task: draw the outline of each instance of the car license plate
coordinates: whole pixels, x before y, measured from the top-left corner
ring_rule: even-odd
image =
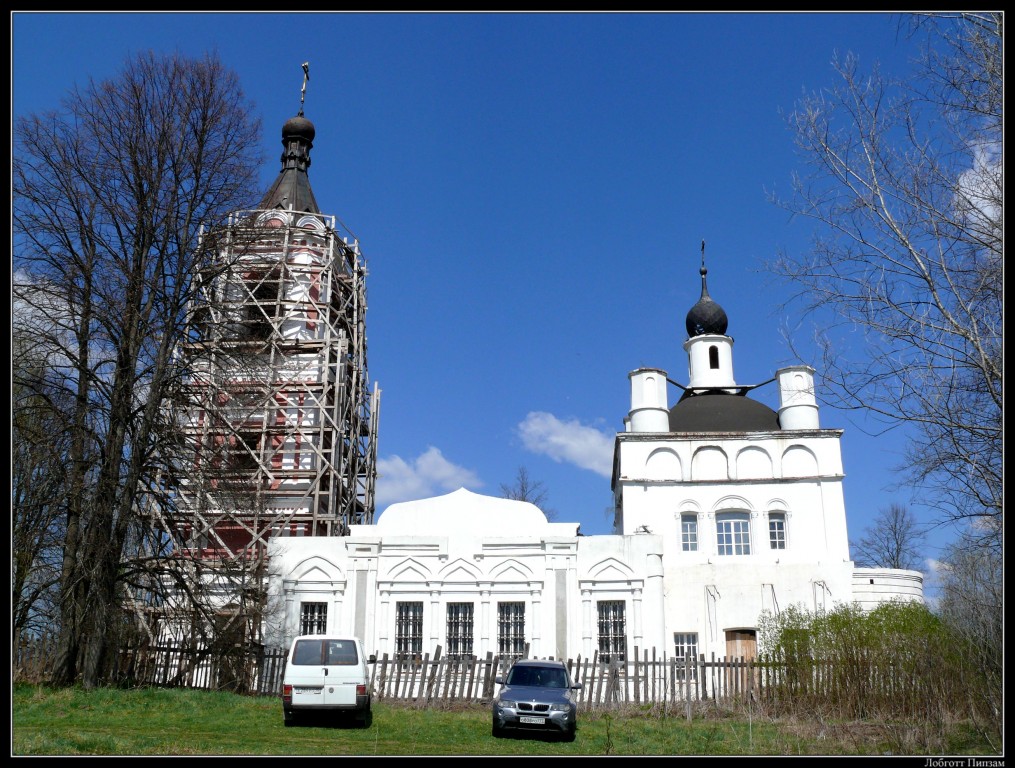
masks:
[[[302,687],[294,687],[294,693],[305,694],[320,694],[323,690],[322,688]]]
[[[520,722],[528,724],[545,724],[545,718],[541,717],[521,716],[520,718]]]

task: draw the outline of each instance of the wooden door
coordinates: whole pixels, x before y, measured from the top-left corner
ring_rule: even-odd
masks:
[[[727,660],[731,665],[727,678],[727,695],[742,697],[749,695],[755,687],[758,681],[757,674],[749,677],[746,667],[738,666],[742,663],[753,661],[757,656],[757,630],[749,629],[726,630],[726,650]]]
[[[747,660],[753,660],[757,655],[757,639],[756,630],[748,629],[742,629],[738,630],[726,630],[726,656],[739,660],[742,657]]]

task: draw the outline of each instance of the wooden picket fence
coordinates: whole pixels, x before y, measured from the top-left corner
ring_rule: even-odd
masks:
[[[779,682],[778,670],[754,660],[722,658],[675,658],[636,648],[628,660],[601,661],[597,654],[565,661],[574,682],[582,684],[578,694],[580,704],[589,708],[606,708],[627,703],[684,702],[765,697],[767,684]],[[117,655],[110,678],[114,685],[198,688],[273,696],[281,694],[286,650],[257,647],[228,649],[223,653],[160,645],[123,647]],[[422,707],[491,700],[497,693],[496,677],[505,675],[514,659],[487,654],[485,658],[444,656],[439,645],[435,652],[407,656],[379,655],[370,667],[372,693],[376,699],[407,702]],[[45,682],[52,665],[55,645],[50,638],[15,644],[12,673],[15,681]]]
[[[271,695],[280,694],[286,654],[285,649],[265,649],[259,646],[245,647],[232,647],[216,652],[211,649],[142,644],[122,647],[114,658],[109,677],[110,683],[117,686],[134,686],[181,687]],[[56,638],[44,637],[16,642],[12,652],[12,679],[16,682],[22,681],[40,683],[47,681],[55,658]]]
[[[690,719],[702,701],[719,708],[757,703],[769,711],[825,711],[863,718],[887,712],[902,716],[925,714],[929,702],[961,703],[962,695],[950,686],[955,681],[936,672],[933,659],[925,654],[900,652],[889,656],[856,655],[835,661],[797,655],[792,658],[676,658],[637,648],[624,661],[577,657],[565,661],[574,682],[582,684],[577,693],[580,706],[587,709],[613,709],[632,704],[659,704]],[[184,687],[269,696],[280,696],[287,651],[260,647],[231,647],[219,652],[158,645],[123,647],[113,660],[108,683],[124,687]],[[371,690],[374,698],[426,709],[490,701],[500,692],[495,680],[506,673],[514,659],[487,654],[485,658],[444,656],[439,645],[435,652],[405,656],[380,655],[369,667]],[[44,638],[15,642],[12,654],[12,681],[41,684],[48,682],[55,658],[55,641]]]
[[[734,692],[730,685],[721,685],[721,691],[700,686],[700,667],[711,668],[714,664],[723,668],[723,673],[715,677],[715,681],[733,682],[737,676],[729,673],[739,662],[725,662],[657,657],[654,650],[639,660],[637,650],[634,659],[601,661],[597,653],[591,658],[578,658],[565,661],[574,682],[582,686],[577,692],[579,704],[587,708],[605,708],[625,703],[674,702],[701,699],[718,694],[724,696]],[[458,701],[489,701],[497,694],[496,678],[506,674],[514,660],[489,654],[483,659],[472,657],[466,658],[442,657],[439,645],[432,657],[429,653],[398,657],[380,656],[374,664],[371,679],[372,689],[378,700],[391,699],[411,702],[420,707],[449,704]]]

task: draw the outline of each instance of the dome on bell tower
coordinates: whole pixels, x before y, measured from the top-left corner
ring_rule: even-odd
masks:
[[[301,114],[291,118],[284,123],[282,131],[283,143],[290,138],[299,138],[312,143],[316,133],[314,125],[311,121]]]
[[[311,164],[310,152],[316,133],[314,125],[310,120],[304,117],[301,110],[299,114],[286,120],[282,128],[282,138],[283,152],[280,159],[282,165],[280,173],[259,204],[258,209],[272,209],[293,210],[306,213],[321,213],[309,182],[308,170]]]
[[[701,289],[701,295],[698,301],[687,313],[685,325],[689,337],[693,337],[708,334],[725,335],[728,324],[728,318],[722,307],[711,298],[708,292],[706,280],[707,270],[704,265],[704,256],[700,272],[702,284]]]

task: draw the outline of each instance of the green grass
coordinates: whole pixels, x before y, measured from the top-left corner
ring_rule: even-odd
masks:
[[[477,704],[453,709],[416,709],[404,705],[374,701],[372,721],[367,729],[340,719],[291,729],[283,726],[280,699],[268,697],[248,697],[227,693],[177,689],[101,690],[59,689],[17,684],[12,689],[12,755],[611,755],[780,755],[899,754],[901,726],[894,730],[884,724],[834,724],[726,715],[705,708],[691,722],[657,707],[629,708],[623,712],[580,711],[578,737],[571,743],[535,736],[493,739],[489,707]],[[956,725],[936,747],[947,747],[919,754],[990,754],[971,729]]]

